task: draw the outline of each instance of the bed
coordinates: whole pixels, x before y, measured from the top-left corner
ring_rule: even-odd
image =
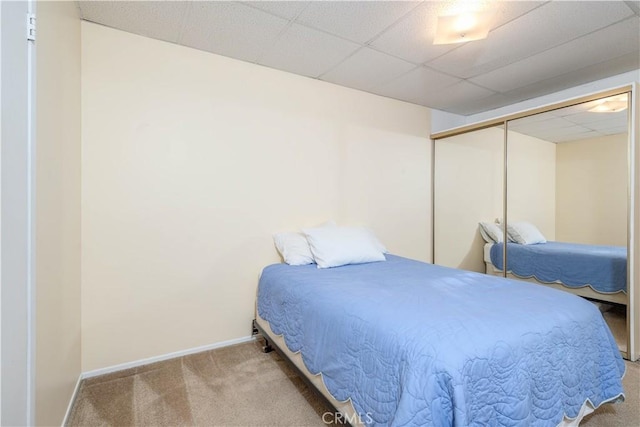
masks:
[[[442,267],[387,254],[386,261],[322,269],[314,265],[294,266],[275,264],[264,268],[258,288],[256,321],[266,337],[295,358],[294,362],[339,409],[347,414],[352,424],[407,426],[414,425],[454,426],[473,425],[575,425],[587,413],[604,403],[624,399],[621,380],[625,367],[615,342],[598,309],[588,302],[573,295],[524,282],[498,279],[487,275]]]
[[[508,267],[508,278],[522,279],[552,287],[592,299],[626,305],[627,301],[626,287],[627,283],[627,255],[625,247],[581,244],[558,242],[548,242],[539,244],[525,245],[514,243],[507,243]],[[484,257],[487,274],[502,276],[503,256],[503,243],[485,244]]]

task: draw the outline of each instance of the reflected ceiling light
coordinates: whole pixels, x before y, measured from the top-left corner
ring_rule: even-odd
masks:
[[[618,95],[598,100],[596,105],[588,110],[590,112],[605,113],[618,112],[627,109],[628,104],[627,99],[628,99],[626,94]]]
[[[439,16],[437,22],[434,44],[450,44],[467,42],[486,38],[490,29],[491,23],[492,12],[484,11],[486,12],[469,12],[448,16]]]

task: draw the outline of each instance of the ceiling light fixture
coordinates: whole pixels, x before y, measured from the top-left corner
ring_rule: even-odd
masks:
[[[437,22],[434,44],[450,44],[467,42],[486,38],[490,29],[491,23],[492,12],[468,12],[457,15],[445,16],[439,16]]]
[[[626,94],[622,95],[618,95],[598,100],[596,105],[588,110],[589,112],[604,113],[609,113],[623,111],[627,109],[628,105],[628,99]]]

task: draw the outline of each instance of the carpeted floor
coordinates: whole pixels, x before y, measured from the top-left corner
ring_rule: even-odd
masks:
[[[331,422],[331,412],[275,351],[268,354],[261,353],[261,341],[255,341],[161,362],[82,381],[67,426],[175,426],[182,425],[209,426],[326,426],[322,414],[329,412],[324,418]],[[627,372],[624,379],[626,398],[624,403],[603,406],[583,421],[582,425],[589,427],[609,426],[630,427],[640,426],[640,363],[627,363]]]

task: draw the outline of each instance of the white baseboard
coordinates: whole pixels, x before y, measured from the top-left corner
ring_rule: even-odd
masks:
[[[67,408],[62,422],[62,427],[65,427],[68,423],[72,408],[79,390],[81,381],[83,377],[82,376],[82,372],[79,376],[72,394]]]
[[[107,367],[85,372],[81,374],[81,379],[90,378],[132,368],[149,364],[201,352],[247,342],[254,340],[256,336],[247,336],[225,341],[211,344],[174,352],[148,358]]]

